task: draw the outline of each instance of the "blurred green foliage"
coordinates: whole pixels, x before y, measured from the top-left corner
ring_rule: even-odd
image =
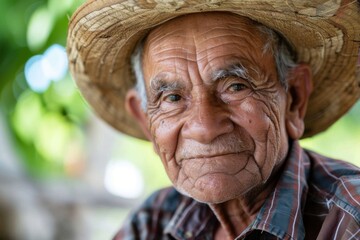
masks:
[[[53,82],[46,91],[40,93],[31,90],[26,81],[24,72],[25,64],[32,56],[42,54],[50,46],[54,44],[65,46],[67,33],[68,19],[83,0],[0,0],[0,50],[1,54],[0,71],[2,75],[0,83],[0,106],[1,112],[7,119],[16,145],[16,149],[22,158],[30,173],[35,176],[64,175],[66,167],[64,161],[68,152],[81,147],[83,139],[82,127],[87,117],[87,111],[82,99],[76,89],[71,77],[67,74],[61,81]]]

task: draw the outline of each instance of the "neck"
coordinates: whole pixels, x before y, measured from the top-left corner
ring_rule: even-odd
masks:
[[[274,189],[277,181],[278,177],[277,171],[275,171],[272,177],[268,179],[266,183],[260,186],[255,187],[250,191],[243,196],[222,203],[212,204],[208,204],[214,213],[220,223],[220,225],[216,233],[215,239],[234,239],[242,233],[255,219],[259,211],[269,195]]]

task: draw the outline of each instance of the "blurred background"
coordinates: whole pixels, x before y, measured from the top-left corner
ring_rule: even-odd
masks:
[[[68,21],[71,15],[84,0],[0,0],[0,71],[1,75],[0,86],[0,239],[33,240],[62,239],[66,240],[89,239],[111,239],[119,228],[128,213],[155,189],[170,185],[160,161],[154,153],[150,144],[118,133],[94,116],[80,95],[69,74],[65,48]],[[351,110],[351,111],[328,130],[312,138],[302,140],[302,145],[331,157],[340,158],[360,166],[360,101]]]

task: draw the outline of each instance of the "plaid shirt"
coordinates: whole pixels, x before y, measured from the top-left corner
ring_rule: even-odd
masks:
[[[296,141],[291,149],[280,177],[274,190],[268,197],[258,213],[256,218],[237,239],[321,239],[325,240],[332,239],[345,239],[360,240],[360,170],[348,163],[327,158],[312,152],[303,150]],[[123,227],[113,240],[126,239],[152,239],[156,240],[165,239],[212,239],[219,223],[211,210],[206,204],[200,203],[188,197],[182,195],[172,188],[168,188],[159,191],[152,195],[137,211],[132,214]]]

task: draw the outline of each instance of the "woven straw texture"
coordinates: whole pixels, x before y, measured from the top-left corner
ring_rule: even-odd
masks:
[[[114,127],[122,132],[132,136],[145,139],[135,120],[126,113],[124,105],[124,97],[127,91],[134,86],[134,77],[131,71],[130,62],[130,56],[136,43],[148,33],[153,27],[178,16],[191,13],[213,11],[226,11],[248,17],[280,32],[291,43],[298,53],[299,62],[309,63],[313,72],[314,89],[305,119],[305,137],[311,136],[326,129],[340,117],[360,98],[360,49],[360,1],[338,0],[270,0],[266,1],[252,0],[235,0],[231,1],[215,0],[196,1],[192,0],[89,0],[76,11],[70,21],[67,48],[71,71],[82,94],[98,115]]]

